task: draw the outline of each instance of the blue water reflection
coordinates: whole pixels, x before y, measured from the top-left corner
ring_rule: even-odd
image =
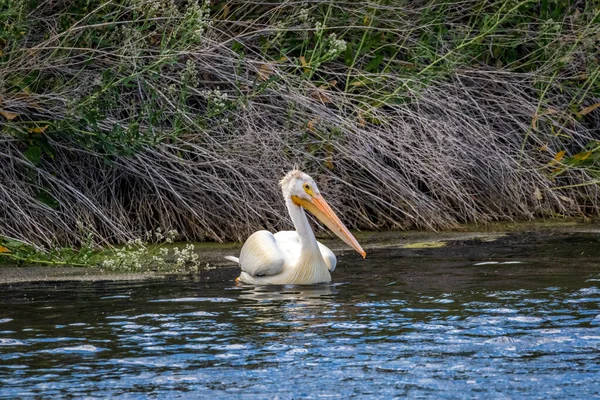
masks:
[[[600,393],[600,258],[540,260],[522,258],[519,263],[504,265],[473,259],[446,259],[399,257],[388,250],[373,254],[368,264],[343,259],[334,284],[305,287],[236,288],[231,281],[206,284],[189,279],[138,282],[37,284],[5,286],[2,291],[2,311],[0,315],[0,396],[7,398],[49,396],[141,398],[145,397],[266,398],[389,398],[401,396],[445,398],[590,398]]]

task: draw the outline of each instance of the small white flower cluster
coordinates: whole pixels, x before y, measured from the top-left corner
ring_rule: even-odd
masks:
[[[102,261],[101,266],[112,271],[118,268],[134,271],[138,271],[142,270],[144,266],[152,266],[160,269],[166,265],[166,259],[169,254],[169,249],[162,247],[158,248],[158,255],[154,254],[157,248],[148,247],[148,243],[161,243],[172,244],[179,234],[176,230],[170,230],[163,234],[161,228],[157,228],[154,232],[150,231],[145,234],[146,243],[140,239],[129,240],[124,247],[115,250],[113,256]],[[184,264],[191,261],[196,262],[198,258],[198,254],[187,254],[193,249],[193,245],[187,245],[185,249],[181,251],[177,248],[173,249],[176,257],[183,256]]]
[[[185,69],[181,73],[180,77],[183,84],[189,86],[193,87],[197,87],[199,83],[198,75],[195,64],[191,59],[186,61]]]
[[[194,244],[187,244],[184,249],[174,248],[175,263],[176,267],[181,268],[188,266],[198,267],[198,262],[199,258],[198,254],[194,252]]]
[[[169,250],[166,248],[160,248],[159,251],[159,255],[153,255],[152,257],[152,261],[155,267],[159,270],[166,266],[166,257],[168,256]]]
[[[192,29],[192,40],[196,41],[200,41],[205,34],[206,30],[212,26],[212,22],[210,18],[210,0],[205,0],[201,7],[196,0],[190,0],[184,17]]]
[[[168,86],[167,84],[166,90],[167,94],[171,97],[173,97],[178,94],[180,90],[180,85],[170,84]]]
[[[209,106],[213,111],[213,112],[217,113],[221,112],[226,109],[229,101],[228,94],[220,91],[219,88],[212,90],[204,90],[200,93],[208,100]]]
[[[177,230],[171,230],[166,233],[166,235],[165,242],[170,244],[171,242],[172,244],[179,234]]]
[[[115,259],[109,258],[111,259],[107,259],[103,260],[101,264],[100,264],[102,268],[109,270],[115,270],[117,266],[116,261]]]
[[[125,247],[116,250],[113,258],[106,258],[101,264],[102,267],[107,269],[112,270],[126,266],[129,270],[137,271],[141,270],[147,255],[147,248],[141,239],[129,240]]]
[[[334,57],[340,54],[346,50],[347,45],[346,41],[342,39],[338,39],[335,33],[332,33],[328,38],[328,42],[329,46],[328,55],[332,57]]]
[[[310,14],[310,12],[308,8],[301,8],[298,14],[298,18],[300,22],[307,23],[305,22],[310,22],[314,19],[313,18]]]
[[[151,242],[158,243],[164,240],[167,243],[172,243],[179,234],[178,234],[177,230],[169,230],[163,235],[161,228],[159,226],[154,232],[150,231],[146,232],[145,237],[147,242]]]
[[[315,27],[315,36],[317,37],[321,37],[324,31],[324,25],[320,22],[316,22]]]
[[[137,238],[137,239],[127,241],[126,248],[128,250],[132,250],[135,248],[140,248],[145,247],[144,243],[141,239]]]
[[[284,22],[282,21],[277,21],[274,26],[275,34],[274,38],[271,40],[274,42],[278,42],[285,34],[287,30],[286,31],[286,26]]]
[[[133,271],[137,271],[141,270],[144,263],[144,259],[147,254],[147,248],[145,244],[140,238],[128,241],[125,247],[125,251],[122,250],[117,252],[117,257],[123,261],[121,264],[127,263]]]

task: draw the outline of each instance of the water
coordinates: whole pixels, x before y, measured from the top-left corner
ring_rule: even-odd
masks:
[[[146,282],[22,284],[2,287],[0,325],[0,398],[68,396],[76,397],[165,398],[188,397],[219,398],[388,398],[409,396],[427,398],[598,398],[600,394],[600,247],[596,235],[562,238],[559,243],[540,240],[523,244],[517,239],[499,244],[464,243],[443,249],[413,250],[384,249],[370,252],[367,264],[348,252],[340,259],[340,268],[334,274],[335,284],[306,287],[238,288],[231,281],[208,283],[189,278]]]

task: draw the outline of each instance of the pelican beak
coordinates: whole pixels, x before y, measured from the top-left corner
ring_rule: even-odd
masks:
[[[301,206],[305,209],[309,211],[314,215],[343,241],[357,251],[364,258],[366,257],[366,253],[355,238],[345,226],[321,195],[319,194],[307,200],[294,195],[292,195],[292,201],[296,204]]]

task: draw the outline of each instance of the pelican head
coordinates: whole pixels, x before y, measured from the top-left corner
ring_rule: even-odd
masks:
[[[287,202],[290,201],[296,206],[301,207],[310,212],[324,224],[343,241],[354,249],[365,258],[366,253],[355,238],[337,216],[322,196],[314,180],[308,175],[298,170],[292,170],[280,182],[282,189],[283,195]]]

